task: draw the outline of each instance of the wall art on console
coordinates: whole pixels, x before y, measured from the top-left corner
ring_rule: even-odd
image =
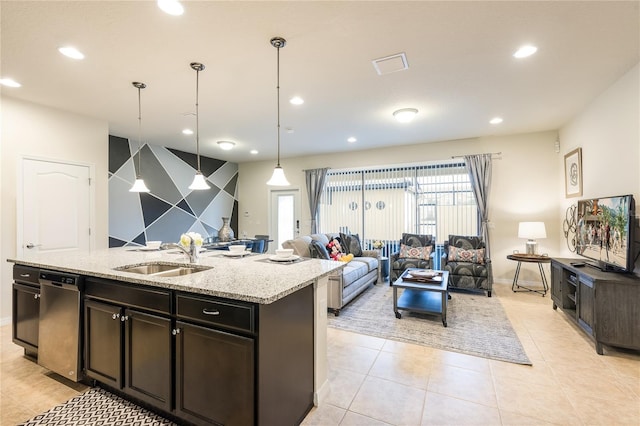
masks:
[[[582,196],[583,191],[582,176],[582,159],[581,148],[577,148],[564,156],[565,166],[565,190],[567,198]]]

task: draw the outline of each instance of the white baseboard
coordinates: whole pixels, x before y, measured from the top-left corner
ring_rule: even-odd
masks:
[[[12,318],[10,317],[3,317],[5,318],[0,318],[0,326],[3,326],[11,324],[12,320]]]
[[[318,389],[318,391],[314,392],[314,404],[316,407],[319,406],[325,402],[329,395],[330,389],[329,381],[325,379],[325,381]]]

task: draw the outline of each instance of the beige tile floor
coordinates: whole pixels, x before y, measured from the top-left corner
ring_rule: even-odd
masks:
[[[558,424],[569,425],[640,425],[640,353],[608,348],[604,356],[596,355],[592,342],[570,322],[560,310],[552,311],[550,298],[533,293],[512,293],[508,284],[496,284],[493,297],[499,297],[533,365],[524,366],[366,336],[332,329],[328,329],[328,347],[330,394],[325,404],[313,410],[304,421],[305,425],[514,425]],[[72,397],[83,390],[82,386],[58,381],[56,376],[23,357],[21,348],[11,343],[10,325],[1,329],[0,408],[0,425],[14,425]]]

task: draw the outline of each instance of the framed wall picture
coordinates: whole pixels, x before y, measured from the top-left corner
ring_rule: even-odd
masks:
[[[565,176],[565,190],[567,198],[582,196],[583,191],[582,176],[582,161],[581,148],[576,148],[564,156]]]

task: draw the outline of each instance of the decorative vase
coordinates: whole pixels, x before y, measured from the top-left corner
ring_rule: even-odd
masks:
[[[223,224],[221,228],[219,229],[218,234],[218,240],[222,242],[226,242],[230,241],[234,239],[234,233],[233,229],[229,226],[229,218],[227,217],[222,217]]]

